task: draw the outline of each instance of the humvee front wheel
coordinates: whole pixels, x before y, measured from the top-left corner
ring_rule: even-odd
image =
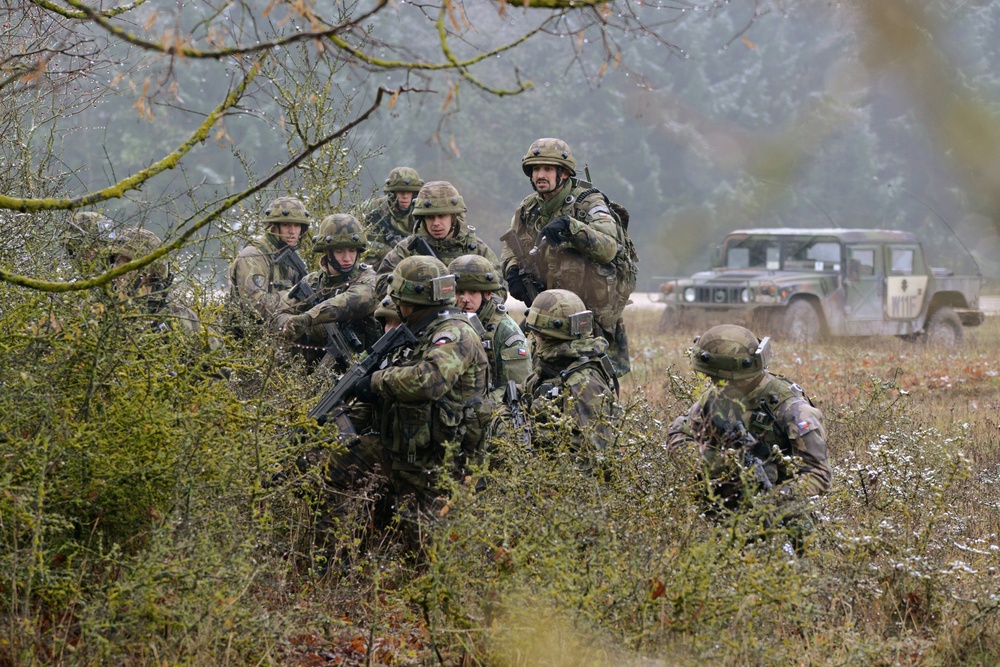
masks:
[[[963,337],[963,328],[960,318],[953,308],[946,306],[941,306],[932,313],[925,326],[925,339],[928,344],[946,347],[952,347],[960,343]]]
[[[815,309],[808,301],[798,300],[791,303],[787,308],[782,319],[782,326],[784,334],[789,340],[800,343],[812,344],[819,341],[821,333],[821,322],[818,314]]]

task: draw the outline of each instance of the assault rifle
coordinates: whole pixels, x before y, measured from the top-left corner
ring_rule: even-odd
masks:
[[[525,251],[515,230],[512,228],[499,238],[510,245],[518,262],[518,271],[526,290],[528,298],[526,303],[529,307],[540,291],[544,290],[544,285],[538,275],[535,265],[535,254],[530,254]]]
[[[385,211],[381,209],[377,209],[366,216],[366,223],[380,230],[387,244],[391,247],[406,238],[396,232],[389,222],[392,216],[390,212]]]
[[[517,434],[518,442],[523,445],[530,446],[531,435],[531,431],[521,405],[519,392],[515,380],[509,380],[504,395],[504,402],[508,407],[512,424]]]
[[[755,480],[765,491],[769,491],[773,488],[773,484],[767,474],[761,459],[753,453],[758,443],[757,439],[748,432],[743,422],[738,420],[730,421],[724,419],[720,416],[716,416],[713,420],[713,424],[723,435],[724,442],[734,446],[740,450],[740,465],[753,474]]]
[[[292,284],[299,283],[308,273],[308,269],[303,261],[296,252],[295,248],[286,244],[283,248],[272,256],[273,260],[276,265],[283,266],[293,271]]]
[[[422,236],[418,234],[414,234],[414,239],[410,244],[410,249],[421,255],[432,257],[439,259],[437,254],[426,239]]]
[[[325,355],[320,362],[320,366],[325,366],[331,362],[336,366],[343,368],[350,366],[354,355],[363,351],[364,346],[350,325],[342,325],[335,322],[322,324],[326,335]],[[303,277],[288,293],[288,299],[304,301],[310,309],[324,300],[321,293],[315,291]]]
[[[370,349],[367,356],[352,365],[349,369],[321,398],[319,402],[307,415],[322,426],[329,421],[336,423],[341,434],[354,435],[356,431],[347,414],[346,398],[351,395],[358,382],[378,369],[391,353],[403,346],[416,344],[416,338],[404,323],[384,334]]]

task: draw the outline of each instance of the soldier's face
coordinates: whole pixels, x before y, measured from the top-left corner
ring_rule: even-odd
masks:
[[[454,214],[438,214],[432,215],[424,216],[425,226],[429,234],[435,239],[445,239],[452,235],[453,222]]]
[[[302,233],[302,226],[296,223],[281,222],[274,226],[274,233],[289,246],[297,246]]]
[[[342,270],[349,270],[355,265],[358,255],[358,250],[355,248],[335,248],[327,252],[328,259],[332,259]]]
[[[545,198],[554,194],[558,187],[558,168],[554,165],[534,165],[532,169],[532,182],[537,192]]]
[[[480,291],[462,290],[458,290],[456,296],[456,304],[462,310],[467,313],[476,313],[482,305],[484,300],[484,293]]]
[[[395,192],[396,197],[397,207],[400,211],[405,211],[411,204],[414,196],[414,192]]]

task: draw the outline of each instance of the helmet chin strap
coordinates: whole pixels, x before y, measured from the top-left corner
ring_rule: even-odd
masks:
[[[357,264],[361,252],[355,259],[354,263],[349,267],[345,269],[341,267],[340,263],[334,258],[328,256],[324,256],[323,260],[328,266],[333,268],[342,275],[345,275],[351,272]]]

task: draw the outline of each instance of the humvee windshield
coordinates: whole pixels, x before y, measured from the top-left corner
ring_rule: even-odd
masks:
[[[814,236],[778,238],[749,236],[741,239],[729,239],[726,244],[725,267],[733,269],[840,271],[841,263],[841,246],[835,238]]]

